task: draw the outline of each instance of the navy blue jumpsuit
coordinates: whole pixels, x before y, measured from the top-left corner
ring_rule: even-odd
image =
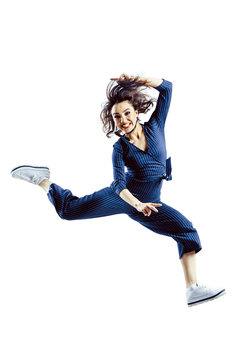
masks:
[[[160,199],[162,185],[163,179],[172,180],[171,169],[171,158],[166,159],[166,148],[164,132],[165,123],[171,101],[172,91],[172,83],[164,79],[161,85],[155,87],[159,92],[156,107],[148,122],[142,124],[144,133],[148,143],[148,148],[145,152],[128,141],[125,137],[121,137],[114,143],[112,156],[114,181],[107,187],[88,195],[81,197],[73,196],[70,190],[61,188],[60,186],[54,183],[51,184],[47,195],[49,199],[54,206],[58,214],[62,219],[73,220],[87,219],[113,215],[118,214],[126,214],[132,219],[137,221],[142,225],[159,234],[170,236],[176,241],[178,246],[179,258],[185,253],[193,251],[198,252],[202,248],[198,234],[191,222],[178,211],[164,203]],[[119,197],[119,193],[126,188],[141,202],[146,202],[161,203],[162,207],[157,207],[158,213],[152,211],[150,216],[146,216],[141,212],[138,211],[132,206]],[[127,172],[124,171],[126,166]]]

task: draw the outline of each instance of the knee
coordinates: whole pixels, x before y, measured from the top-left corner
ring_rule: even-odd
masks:
[[[61,214],[63,213],[58,213],[59,217],[63,220],[74,220],[72,219],[66,215]]]
[[[66,207],[59,209],[57,209],[57,213],[62,220],[74,220],[74,218],[72,214],[66,209]]]
[[[186,238],[185,239],[182,243],[182,254],[184,253],[188,253],[195,252],[195,253],[199,252],[202,248],[200,238],[196,230],[195,229],[190,233],[186,234]]]

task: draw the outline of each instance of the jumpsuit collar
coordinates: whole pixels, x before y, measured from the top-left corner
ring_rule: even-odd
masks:
[[[147,150],[143,150],[138,147],[132,143],[128,140],[126,138],[124,134],[122,138],[128,145],[129,143],[131,147],[132,146],[145,153],[149,153],[149,140],[145,131],[144,124],[140,124],[142,125],[143,132],[147,141],[148,148]]]

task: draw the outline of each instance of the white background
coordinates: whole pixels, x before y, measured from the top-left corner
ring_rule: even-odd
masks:
[[[1,77],[1,225],[0,284],[0,356],[2,360],[105,359],[173,359],[195,359],[227,357],[234,359],[239,358],[238,335],[233,326],[239,322],[239,167],[237,142],[239,138],[239,24],[238,1],[120,1],[9,1],[1,1],[0,15],[1,47],[0,67]],[[225,286],[227,295],[213,301],[189,309],[186,304],[184,278],[175,240],[153,233],[124,215],[119,215],[79,221],[65,221],[60,218],[41,187],[11,178],[10,172],[13,167],[26,164],[50,167],[52,181],[80,197],[110,185],[112,178],[111,147],[118,138],[107,139],[102,130],[99,114],[106,99],[106,89],[111,77],[119,76],[122,72],[166,79],[173,83],[173,94],[165,130],[168,154],[172,158],[173,180],[163,184],[162,200],[182,212],[198,230],[203,248],[197,256],[198,280],[211,286]],[[158,95],[157,90],[148,89],[153,98]]]

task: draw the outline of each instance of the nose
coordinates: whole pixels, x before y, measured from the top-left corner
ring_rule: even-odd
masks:
[[[123,115],[122,115],[120,120],[121,124],[125,123],[126,119]]]

